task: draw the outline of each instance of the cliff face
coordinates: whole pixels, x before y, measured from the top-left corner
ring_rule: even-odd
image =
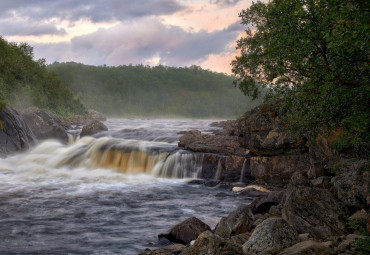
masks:
[[[28,149],[32,144],[36,142],[36,139],[34,135],[27,125],[15,109],[14,109],[8,104],[5,109],[0,111],[0,157],[4,157],[8,155],[16,152],[22,150]]]

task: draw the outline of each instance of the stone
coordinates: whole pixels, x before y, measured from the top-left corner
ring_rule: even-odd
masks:
[[[251,177],[257,179],[260,183],[282,187],[287,184],[290,180],[292,176],[296,171],[305,172],[309,169],[309,159],[307,154],[298,154],[296,155],[282,155],[267,157],[251,157],[250,161]]]
[[[206,224],[200,220],[195,217],[191,217],[174,226],[170,231],[168,234],[161,234],[160,233],[159,238],[164,237],[171,241],[171,242],[180,243],[187,245],[193,240],[197,239],[197,238],[201,233],[205,231],[210,230],[210,227]]]
[[[269,214],[272,216],[281,217],[282,215],[282,209],[281,205],[272,205],[269,210]]]
[[[67,144],[68,140],[68,136],[66,131],[66,127],[62,125],[61,119],[50,112],[46,110],[35,108],[30,108],[23,111],[22,116],[25,121],[37,139],[41,140],[48,139],[56,139]]]
[[[256,227],[248,241],[243,245],[243,250],[244,254],[252,255],[257,254],[261,255],[268,254],[277,254],[285,248],[289,247],[299,242],[298,233],[284,220],[280,218],[276,217],[272,217],[267,219],[260,224]]]
[[[303,176],[297,173],[292,179],[292,181],[286,189],[282,203],[282,217],[300,233],[308,233],[313,237],[319,239],[324,239],[330,236],[338,235],[343,235],[347,233],[345,223],[348,216],[348,213],[344,204],[334,197],[330,190],[314,188],[309,180]]]
[[[248,207],[244,205],[240,205],[236,210],[232,212],[226,217],[222,217],[220,221],[217,225],[214,232],[217,235],[223,238],[229,238],[233,236],[247,232],[251,229],[254,220],[253,215],[251,211]]]
[[[73,125],[81,126],[82,125],[86,125],[92,121],[95,120],[101,121],[105,121],[107,120],[106,116],[92,109],[90,109],[83,115],[76,115],[72,117],[68,118],[62,118],[61,120],[63,124],[64,125],[68,127],[72,126]]]
[[[291,247],[285,249],[277,255],[330,255],[335,254],[333,247],[333,245],[331,241],[325,242],[318,242],[311,240],[307,240],[309,241],[305,241],[298,243]]]
[[[316,187],[326,189],[330,189],[331,187],[330,182],[330,178],[327,176],[321,176],[315,179],[311,180],[311,183]]]
[[[247,232],[237,235],[231,237],[230,240],[233,243],[238,245],[242,245],[246,242],[247,242],[251,235],[251,233],[250,232]]]
[[[240,146],[240,141],[239,137],[202,134],[199,132],[194,131],[184,135],[179,138],[178,146],[191,151],[195,152],[212,153],[220,154],[228,156],[239,156],[244,157],[246,154],[246,150]]]
[[[14,108],[7,104],[5,109],[0,110],[0,157],[4,157],[19,151],[25,150],[30,148],[37,140],[33,133],[25,122],[22,118]]]
[[[172,254],[180,254],[186,247],[185,245],[177,243],[173,244],[167,245],[163,247],[164,250],[172,252],[170,253]]]
[[[282,111],[274,111],[273,106],[267,105],[261,105],[263,106],[257,107],[246,113],[238,120],[238,128],[237,135],[243,138],[243,146],[249,149],[253,155],[264,156],[274,156],[283,154],[287,152],[300,152],[302,146],[304,150],[308,149],[304,145],[304,143],[298,143],[288,135],[288,130],[282,120],[282,117],[287,113]]]
[[[81,133],[80,132],[80,137],[87,136],[91,136],[100,132],[107,131],[108,131],[108,128],[101,122],[97,120],[95,120],[91,122],[83,127]]]
[[[299,234],[299,238],[301,242],[306,241],[308,241],[310,237],[310,234],[308,233],[302,233],[304,234]]]
[[[258,213],[261,214],[268,213],[271,207],[273,206],[277,206],[282,200],[284,193],[283,191],[272,191],[266,195],[259,198],[253,201],[249,206],[254,214]]]
[[[365,160],[361,160],[356,162],[346,161],[342,161],[342,172],[340,175],[336,176],[331,179],[331,183],[333,187],[333,192],[337,198],[343,202],[353,212],[354,212],[360,209],[366,209],[368,206],[367,200],[370,180],[369,175],[365,172],[370,169],[370,165],[369,161]]]
[[[243,255],[242,247],[226,240],[214,234],[210,231],[206,231],[199,235],[194,244],[182,252],[181,255]]]

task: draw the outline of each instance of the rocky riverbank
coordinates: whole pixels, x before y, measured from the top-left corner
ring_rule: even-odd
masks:
[[[295,139],[290,137],[282,121],[285,112],[277,112],[267,106],[261,106],[250,111],[238,120],[213,124],[223,128],[214,135],[203,134],[195,130],[187,133],[180,138],[179,146],[195,153],[201,153],[210,159],[217,158],[222,160],[209,160],[202,177],[215,176],[215,171],[218,171],[219,180],[204,183],[216,185],[223,183],[233,191],[256,199],[252,203],[239,206],[237,210],[222,218],[213,231],[203,222],[193,217],[182,222],[175,226],[167,233],[159,235],[159,243],[163,248],[152,250],[148,249],[140,253],[145,255],[174,254],[191,255],[244,254],[369,254],[369,201],[369,174],[370,164],[368,158],[361,158],[348,155],[336,155],[330,148],[326,139],[321,137],[309,142],[304,139]],[[240,181],[249,182],[253,182],[245,187],[240,187]]]

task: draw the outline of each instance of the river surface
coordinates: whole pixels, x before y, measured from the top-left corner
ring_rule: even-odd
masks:
[[[226,215],[240,204],[250,202],[244,197],[240,197],[227,190],[188,184],[190,178],[196,178],[202,168],[196,156],[177,149],[177,143],[182,131],[197,129],[207,133],[212,128],[208,125],[213,121],[185,120],[166,120],[112,119],[105,122],[110,130],[93,137],[85,137],[67,145],[51,140],[44,141],[29,151],[4,159],[0,159],[0,254],[136,254],[148,247],[154,249],[157,245],[157,235],[167,231],[175,224],[191,216],[198,217],[213,228],[221,217]]]

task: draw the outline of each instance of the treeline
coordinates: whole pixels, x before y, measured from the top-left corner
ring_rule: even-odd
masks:
[[[33,60],[33,48],[25,42],[20,44],[9,42],[0,37],[0,107],[3,108],[6,102],[10,103],[14,107],[20,109],[34,106],[49,110],[60,116],[68,116],[76,114],[82,114],[86,111],[84,106],[80,101],[71,91],[57,76],[46,69],[45,60],[43,59],[36,61]]]
[[[101,66],[90,66],[72,62],[66,63],[55,63],[48,66],[49,70],[55,72],[62,81],[66,83],[69,87],[88,108],[92,108],[110,116],[146,116],[169,117],[173,116],[202,118],[209,117],[237,117],[260,102],[252,102],[232,85],[234,77],[219,73],[204,70],[197,66],[193,66],[186,68],[179,68],[160,66],[153,67],[140,65],[135,66],[129,65],[115,67]]]

